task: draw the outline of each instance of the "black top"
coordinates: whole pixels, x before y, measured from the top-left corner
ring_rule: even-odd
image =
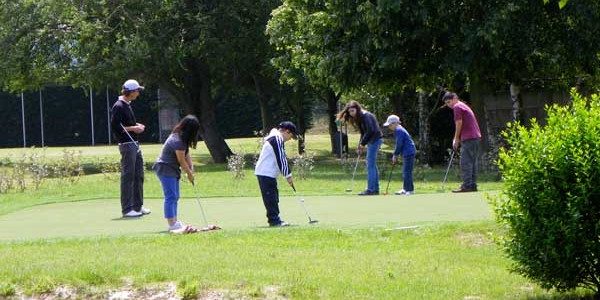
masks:
[[[362,111],[362,119],[359,128],[361,135],[360,144],[364,146],[382,138],[382,133],[376,118],[373,114],[367,111]]]
[[[129,103],[119,97],[119,100],[115,102],[111,110],[111,127],[114,138],[119,143],[131,142],[131,139],[127,135],[123,129],[121,125],[125,127],[131,126],[135,126],[137,123],[133,112]],[[129,133],[134,140],[134,141],[138,141],[138,136],[136,133],[129,131]]]

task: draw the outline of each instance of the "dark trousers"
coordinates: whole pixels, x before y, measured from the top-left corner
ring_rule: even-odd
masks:
[[[258,181],[262,196],[263,202],[267,212],[268,223],[271,225],[276,225],[281,223],[281,219],[279,217],[279,213],[280,213],[278,204],[279,200],[277,181],[275,178],[264,176],[257,175]]]
[[[478,154],[479,150],[480,139],[468,139],[470,140],[461,141],[460,156],[460,164],[461,174],[463,181],[462,187],[468,189],[476,189],[477,187],[476,179],[477,175]]]
[[[133,143],[119,144],[119,150],[121,154],[121,201],[122,213],[125,214],[132,210],[140,211],[143,205],[143,193],[144,171],[144,165],[141,151],[138,151],[139,148],[137,144]]]

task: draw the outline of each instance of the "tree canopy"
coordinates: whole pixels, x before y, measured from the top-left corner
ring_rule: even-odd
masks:
[[[168,91],[179,101],[186,112],[197,114],[201,122],[201,134],[209,149],[214,160],[222,162],[231,152],[216,126],[213,93],[215,85],[220,85],[245,72],[257,72],[256,68],[248,65],[267,65],[264,48],[269,47],[265,37],[262,42],[256,38],[260,33],[264,38],[264,30],[270,11],[280,3],[274,0],[244,1],[212,1],[130,0],[124,1],[102,0],[98,1],[48,0],[37,1],[23,0],[3,1],[0,11],[0,40],[5,50],[0,55],[0,80],[6,90],[17,91],[52,83],[75,85],[110,86],[116,87],[126,78],[133,77],[155,84]]]
[[[286,0],[273,14],[268,31],[275,45],[286,52],[293,66],[302,70],[311,81],[323,82],[323,78],[336,89],[347,90],[367,85],[386,90],[396,90],[407,84],[430,87],[450,80],[458,75],[464,74],[474,80],[488,80],[498,83],[517,82],[535,79],[559,79],[572,83],[575,77],[595,75],[599,65],[598,57],[600,41],[596,33],[600,22],[600,7],[597,1],[583,0],[541,2],[533,0],[489,1],[450,1],[428,0],[409,1],[365,0],[342,1],[330,0],[309,1],[301,0]]]

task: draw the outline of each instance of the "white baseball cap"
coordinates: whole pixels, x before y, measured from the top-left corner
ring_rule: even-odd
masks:
[[[394,123],[400,123],[400,120],[398,116],[394,115],[389,115],[385,123],[382,125],[387,126]]]
[[[123,90],[128,91],[134,91],[138,90],[139,91],[144,90],[144,87],[139,84],[138,81],[132,79],[128,79],[123,85]]]

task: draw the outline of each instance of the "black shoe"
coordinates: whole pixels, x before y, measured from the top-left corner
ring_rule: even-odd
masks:
[[[286,227],[290,226],[290,224],[284,221],[280,221],[282,222],[275,224],[271,224],[268,226],[273,227]]]
[[[452,191],[453,193],[457,193],[472,192],[476,192],[477,190],[477,188],[468,188],[460,187],[459,189],[453,190]]]
[[[362,192],[357,195],[364,196],[379,195],[379,191],[374,191],[366,190]]]

